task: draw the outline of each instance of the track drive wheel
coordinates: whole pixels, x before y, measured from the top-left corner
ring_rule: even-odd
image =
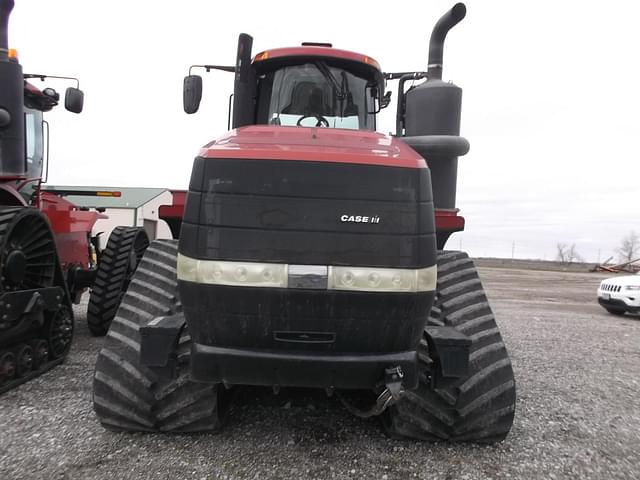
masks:
[[[149,239],[144,229],[137,227],[127,227],[119,226],[114,229],[109,237],[107,245],[100,258],[95,280],[91,291],[87,316],[89,330],[95,336],[104,336],[107,332],[130,281],[143,255],[149,244]]]
[[[2,291],[6,292],[49,287],[53,285],[57,259],[55,242],[50,228],[45,217],[37,209],[26,207],[0,208],[0,269]]]
[[[184,330],[178,344],[178,379],[170,380],[160,378],[153,372],[139,363],[140,343],[139,327],[154,318],[175,314],[182,310],[177,288],[176,273],[177,241],[153,241],[143,257],[131,281],[109,330],[96,364],[93,386],[94,409],[102,425],[112,430],[131,431],[199,432],[217,430],[220,426],[218,411],[219,389],[216,385],[191,382],[189,378],[189,361],[191,350],[191,338]]]
[[[503,440],[511,429],[515,410],[515,382],[511,363],[473,262],[463,252],[441,251],[438,255],[438,276],[436,296],[428,321],[428,325],[441,325],[452,326],[472,339],[468,375],[447,388],[434,389],[431,384],[430,372],[426,363],[422,361],[424,371],[417,389],[412,391],[385,412],[383,422],[390,436],[435,441],[441,440],[491,443]],[[423,338],[419,348],[419,358],[428,358],[428,343]]]

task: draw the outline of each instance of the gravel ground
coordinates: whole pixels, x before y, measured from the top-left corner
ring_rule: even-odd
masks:
[[[91,412],[91,379],[94,360],[103,340],[91,338],[85,326],[86,303],[76,308],[77,332],[74,347],[66,363],[43,376],[0,397],[0,479],[241,479],[356,478],[389,479],[426,478],[432,479],[565,478],[640,478],[640,317],[613,317],[595,304],[595,289],[603,274],[532,271],[484,267],[481,274],[513,360],[518,390],[515,426],[506,441],[496,446],[430,444],[386,439],[375,419],[364,421],[352,417],[335,401],[310,391],[287,391],[275,396],[262,389],[247,389],[235,403],[222,435],[170,436],[114,433],[102,429]]]

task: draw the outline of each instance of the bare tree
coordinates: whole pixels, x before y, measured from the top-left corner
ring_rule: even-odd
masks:
[[[556,259],[564,264],[568,265],[577,262],[581,262],[584,260],[581,256],[577,251],[575,243],[570,245],[563,243],[558,242],[557,247],[557,254]]]
[[[556,260],[562,262],[562,263],[566,263],[566,257],[567,245],[564,243],[559,242],[556,246],[557,250]]]
[[[640,237],[635,231],[631,231],[629,234],[622,239],[621,246],[617,250],[619,257],[621,262],[629,262],[636,259],[640,256]]]

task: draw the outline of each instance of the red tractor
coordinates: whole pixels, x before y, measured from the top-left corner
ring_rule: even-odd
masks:
[[[23,74],[15,51],[8,49],[7,33],[9,16],[14,4],[13,0],[0,0],[0,393],[42,373],[63,360],[71,345],[74,323],[71,305],[80,301],[80,295],[95,283],[92,302],[115,314],[111,289],[103,296],[103,285],[119,284],[115,300],[119,303],[121,293],[149,241],[142,230],[119,226],[110,237],[107,248],[102,252],[91,232],[96,220],[107,217],[98,212],[79,208],[63,198],[69,194],[118,195],[118,192],[83,192],[44,189],[48,171],[48,129],[42,115],[59,104],[59,94],[51,88],[38,89],[28,80],[66,77]],[[76,87],[66,89],[65,109],[79,114],[83,107],[83,92]],[[104,328],[103,314],[90,328],[97,334]],[[127,248],[114,240],[123,237]]]
[[[235,67],[203,66],[235,73],[232,131],[203,147],[194,163],[178,241],[152,242],[133,277],[97,361],[94,380],[94,406],[101,423],[111,429],[141,431],[206,431],[220,428],[227,391],[242,385],[268,385],[276,394],[284,387],[314,387],[338,396],[348,410],[361,417],[378,416],[390,436],[432,440],[494,442],[505,438],[512,425],[515,408],[515,384],[511,363],[473,263],[464,252],[442,250],[451,234],[465,226],[455,206],[457,157],[468,152],[468,142],[460,136],[461,88],[441,80],[444,37],[466,14],[465,6],[459,3],[436,23],[430,40],[428,71],[385,73],[371,57],[319,44],[269,50],[251,57],[252,37],[240,35]],[[399,79],[395,136],[376,133],[376,114],[391,103],[386,82]],[[202,93],[202,78],[190,75],[185,80],[184,103],[187,114],[197,111]],[[407,80],[427,80],[406,90]],[[176,215],[165,208],[164,217]]]

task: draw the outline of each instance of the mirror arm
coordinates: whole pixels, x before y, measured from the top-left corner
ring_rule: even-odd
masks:
[[[79,89],[79,79],[74,77],[60,76],[49,75],[41,74],[23,74],[23,77],[25,80],[30,79],[38,79],[44,81],[48,78],[56,79],[71,80],[76,82],[76,89]]]
[[[414,72],[386,72],[382,74],[386,81],[387,80],[397,80],[404,76],[411,75],[421,76],[419,77],[422,78],[426,78],[427,76],[427,72],[420,71],[416,71]]]
[[[196,68],[200,68],[205,69],[208,74],[212,70],[218,70],[233,73],[236,71],[235,66],[231,66],[209,65],[191,65],[189,68],[189,76],[193,75],[192,74],[192,69]]]

